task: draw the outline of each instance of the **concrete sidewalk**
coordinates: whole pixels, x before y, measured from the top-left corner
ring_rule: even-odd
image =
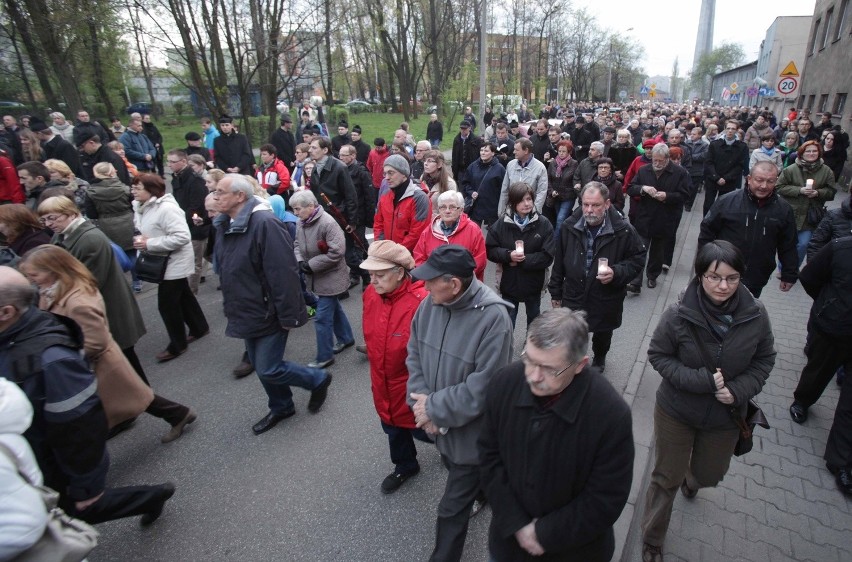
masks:
[[[742,457],[734,457],[729,472],[717,488],[702,489],[693,501],[677,495],[664,551],[665,561],[802,561],[827,562],[852,560],[852,502],[842,495],[822,458],[839,391],[833,381],[809,413],[809,420],[802,426],[791,421],[788,411],[805,359],[802,349],[805,341],[806,325],[812,301],[798,283],[789,293],[781,293],[774,276],[760,297],[771,317],[777,353],[775,367],[761,394],[756,397],[772,426],[768,431],[757,427],[753,450]],[[641,560],[641,521],[644,498],[653,464],[653,410],[660,377],[647,361],[646,349],[663,309],[675,300],[690,278],[701,218],[702,195],[691,213],[683,213],[676,265],[666,277],[640,353],[624,395],[633,412],[636,459],[630,500],[616,526],[617,549],[614,560],[631,561]],[[829,207],[835,207],[848,195],[841,192]]]

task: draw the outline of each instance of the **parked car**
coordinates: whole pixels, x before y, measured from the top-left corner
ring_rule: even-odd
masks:
[[[342,105],[349,111],[353,113],[361,113],[374,111],[375,107],[373,105],[366,101],[358,99],[354,99]]]
[[[454,108],[459,112],[463,111],[465,104],[460,101],[451,100],[444,102],[444,107],[448,109]],[[438,105],[431,105],[426,108],[426,113],[430,114],[433,113],[438,113]]]
[[[24,109],[26,108],[25,104],[15,101],[0,101],[0,109]]]
[[[148,102],[139,102],[132,104],[125,109],[127,114],[139,113],[143,115],[146,114],[151,114],[152,112],[151,104]]]

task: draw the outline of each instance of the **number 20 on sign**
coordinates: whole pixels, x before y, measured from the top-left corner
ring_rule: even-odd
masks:
[[[792,93],[797,89],[798,83],[796,79],[792,77],[786,77],[781,79],[778,83],[777,89],[780,94],[784,95],[788,95]]]

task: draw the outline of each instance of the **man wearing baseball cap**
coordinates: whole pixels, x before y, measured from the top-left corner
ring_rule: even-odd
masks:
[[[482,416],[486,389],[491,376],[507,364],[512,354],[513,334],[508,309],[511,305],[503,300],[490,288],[475,278],[476,261],[465,247],[450,244],[436,248],[425,263],[411,271],[412,278],[423,281],[431,296],[421,303],[412,320],[407,359],[409,403],[413,411],[416,425],[434,437],[443,462],[449,471],[445,491],[438,507],[435,545],[430,560],[455,561],[461,559],[471,510],[480,489],[479,461],[476,446],[483,420]]]

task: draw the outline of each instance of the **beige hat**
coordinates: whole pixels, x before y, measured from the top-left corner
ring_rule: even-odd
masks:
[[[404,246],[389,240],[379,240],[370,244],[368,251],[368,258],[360,264],[361,268],[369,271],[389,269],[395,267],[400,266],[407,270],[411,270],[415,266],[415,262],[410,252]]]

